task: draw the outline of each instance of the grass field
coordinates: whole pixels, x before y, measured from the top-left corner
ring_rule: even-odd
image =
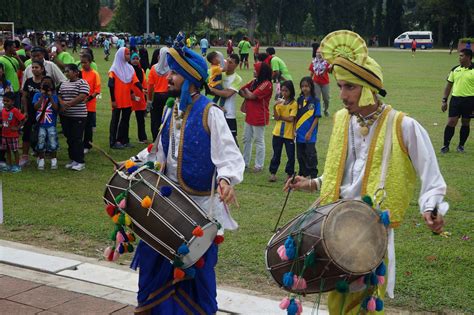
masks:
[[[474,246],[474,204],[471,198],[474,173],[474,145],[471,137],[468,141],[465,154],[453,153],[437,156],[448,187],[447,199],[451,209],[448,214],[446,230],[452,233],[448,238],[433,235],[424,227],[415,198],[411,203],[403,226],[396,230],[397,277],[396,298],[388,302],[389,306],[419,311],[452,311],[474,313]],[[102,250],[109,245],[108,238],[113,225],[103,209],[102,192],[113,171],[111,164],[93,149],[86,157],[86,169],[78,173],[64,169],[67,153],[65,140],[61,136],[59,157],[60,169],[56,171],[46,170],[41,172],[31,165],[18,174],[0,174],[3,183],[5,222],[0,228],[0,238],[101,258]],[[221,247],[220,262],[218,266],[218,279],[220,283],[282,296],[283,292],[278,289],[266,271],[263,253],[285,197],[282,188],[284,174],[280,167],[279,182],[268,183],[268,171],[256,174],[246,173],[244,182],[237,187],[240,209],[233,209],[233,215],[240,225],[239,231],[226,233],[226,241]],[[383,66],[387,95],[385,102],[417,119],[428,130],[437,154],[441,145],[447,115],[440,111],[441,99],[448,72],[458,62],[456,54],[419,51],[414,59],[409,52],[390,50],[369,52]],[[309,50],[277,49],[277,54],[284,59],[298,84],[301,77],[306,75],[311,56]],[[108,148],[108,125],[110,117],[109,92],[105,87],[98,103],[98,125],[94,140],[100,146]],[[286,222],[307,208],[317,196],[298,192],[291,195],[282,220]],[[320,123],[317,147],[320,173],[323,169],[332,120],[324,117]],[[123,160],[139,151],[144,146],[137,144],[136,119],[132,116],[130,134],[136,148],[110,152],[118,160]],[[103,81],[112,61],[104,62],[102,50],[95,50],[96,58]],[[331,83],[331,114],[341,108],[334,79]],[[271,124],[266,130],[266,167],[268,167],[271,154]],[[252,70],[243,70],[238,73],[247,81],[251,78]],[[451,150],[455,149],[460,134],[457,127]],[[239,138],[243,133],[243,116],[239,116]],[[126,255],[122,261],[125,265],[132,257]],[[465,235],[471,240],[462,240]],[[147,129],[149,137],[149,119]],[[306,300],[316,299],[310,296]]]

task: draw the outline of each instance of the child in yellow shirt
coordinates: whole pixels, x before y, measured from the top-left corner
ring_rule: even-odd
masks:
[[[208,53],[207,55],[207,59],[210,64],[210,73],[208,81],[208,86],[219,90],[223,90],[222,79],[222,74],[224,70],[224,66],[222,64],[221,56],[215,51]],[[213,102],[217,104],[218,102],[221,107],[225,103],[225,99],[218,96],[214,96]]]
[[[282,150],[284,144],[288,160],[286,164],[285,172],[289,178],[294,174],[295,156],[295,145],[294,141],[295,133],[295,124],[298,108],[295,98],[295,90],[292,81],[285,81],[281,83],[281,93],[283,98],[276,102],[274,109],[274,118],[276,122],[273,132],[272,142],[273,154],[269,169],[271,175],[269,181],[274,183],[276,180],[276,176],[280,163]]]

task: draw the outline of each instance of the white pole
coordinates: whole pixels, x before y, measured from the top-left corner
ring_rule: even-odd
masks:
[[[4,223],[3,222],[3,204],[2,187],[2,182],[0,179],[0,224]]]

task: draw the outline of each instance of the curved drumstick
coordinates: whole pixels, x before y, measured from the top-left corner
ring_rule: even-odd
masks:
[[[286,206],[289,196],[291,192],[291,188],[289,188],[287,193],[282,209],[280,213],[277,221],[275,226],[273,230],[273,232],[277,232],[276,231],[284,210]],[[296,177],[296,172],[292,175],[291,183],[294,183],[295,175]]]
[[[117,162],[106,152],[101,148],[95,144],[91,142],[89,142],[89,144],[100,152],[108,159],[113,163],[117,170],[118,169],[122,166]]]

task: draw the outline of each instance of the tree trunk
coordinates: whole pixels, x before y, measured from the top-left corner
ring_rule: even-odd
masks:
[[[441,19],[440,20],[438,23],[438,39],[437,44],[439,48],[442,44],[443,42],[443,23]]]
[[[255,0],[251,0],[250,2],[249,0],[250,12],[250,16],[247,22],[248,36],[253,43],[254,39],[254,35],[257,23],[258,16],[257,15],[257,5]]]

